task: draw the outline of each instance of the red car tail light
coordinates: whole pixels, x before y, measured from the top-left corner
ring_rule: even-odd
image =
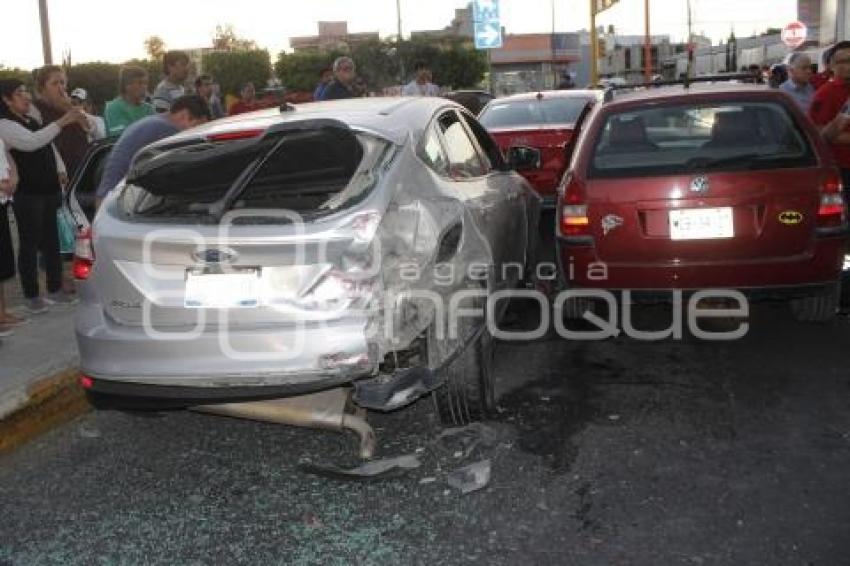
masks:
[[[90,377],[82,373],[79,378],[79,383],[82,388],[88,390],[92,389],[94,385],[94,380]]]
[[[241,130],[226,132],[216,133],[208,135],[207,139],[212,142],[218,142],[242,140],[259,137],[266,131],[263,129],[253,129],[249,130]]]
[[[583,184],[573,175],[569,175],[566,180],[563,199],[559,215],[560,216],[559,227],[562,236],[570,237],[581,236],[586,236],[590,234],[589,227],[588,209],[585,199],[585,189]]]
[[[92,242],[92,229],[89,227],[81,230],[78,234],[76,240],[72,269],[75,280],[87,280],[91,274],[94,266],[95,257]]]
[[[831,227],[840,226],[845,223],[847,214],[846,205],[843,194],[843,188],[839,171],[833,170],[828,173],[821,187],[820,196],[820,202],[817,217],[819,227]]]

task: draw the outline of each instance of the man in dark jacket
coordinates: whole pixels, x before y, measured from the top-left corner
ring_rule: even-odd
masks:
[[[334,80],[324,90],[322,96],[322,100],[331,100],[351,98],[355,97],[352,87],[355,81],[356,75],[356,70],[354,62],[351,58],[343,56],[338,58],[334,61],[333,68]]]

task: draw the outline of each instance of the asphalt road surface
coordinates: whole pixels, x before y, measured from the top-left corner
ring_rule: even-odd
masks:
[[[764,305],[754,309],[750,333],[740,341],[724,343],[685,340],[648,343],[622,337],[601,342],[568,342],[551,336],[530,344],[499,344],[497,359],[501,413],[486,429],[441,439],[430,398],[395,414],[370,416],[379,434],[379,458],[418,453],[422,465],[378,481],[341,481],[304,472],[303,463],[357,465],[354,437],[184,412],[138,415],[111,412],[91,413],[0,459],[0,564],[29,565],[58,564],[725,564],[850,564],[850,349],[850,320],[824,326],[798,325],[780,306]],[[492,473],[488,486],[464,496],[446,481],[451,471],[488,458]],[[647,306],[642,321],[661,320],[662,315]]]

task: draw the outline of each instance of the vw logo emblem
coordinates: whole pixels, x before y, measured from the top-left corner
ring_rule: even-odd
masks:
[[[690,191],[699,194],[704,194],[708,192],[710,185],[708,179],[704,175],[700,175],[692,179],[690,186]]]

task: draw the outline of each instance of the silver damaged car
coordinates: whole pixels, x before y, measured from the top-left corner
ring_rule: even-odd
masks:
[[[95,402],[128,407],[179,407],[296,395],[351,384],[357,404],[370,409],[393,410],[433,391],[442,420],[457,424],[481,418],[493,407],[492,360],[493,339],[485,322],[503,314],[507,300],[492,301],[494,293],[526,285],[541,199],[515,170],[533,166],[537,157],[524,152],[504,157],[480,124],[461,106],[439,98],[401,99],[384,98],[293,105],[217,121],[148,146],[137,155],[125,180],[111,192],[95,215],[91,201],[110,143],[93,146],[73,184],[70,202],[80,228],[74,267],[81,302],[75,322],[84,383]]]

